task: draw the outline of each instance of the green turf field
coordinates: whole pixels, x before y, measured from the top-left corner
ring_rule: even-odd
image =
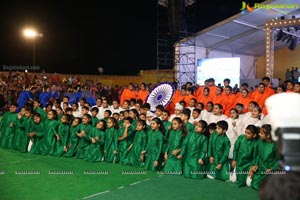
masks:
[[[156,173],[147,171],[146,174],[133,174],[130,172],[145,172],[141,169],[117,164],[99,163],[90,163],[79,159],[34,155],[27,153],[21,153],[10,150],[0,149],[0,199],[7,200],[30,200],[51,200],[65,200],[86,199],[90,200],[101,199],[173,199],[171,200],[183,199],[187,200],[192,199],[212,199],[216,200],[237,199],[254,200],[258,199],[257,192],[249,188],[239,188],[233,184],[215,180],[203,179],[205,180],[197,180],[187,179],[181,176],[176,176],[168,175],[162,176]],[[38,173],[36,174],[27,174],[29,173]],[[96,174],[87,174],[89,173],[98,173]]]

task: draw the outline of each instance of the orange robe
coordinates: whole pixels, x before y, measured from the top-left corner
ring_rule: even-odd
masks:
[[[270,96],[270,94],[263,92],[265,93],[260,93],[257,91],[256,91],[252,93],[252,101],[253,101],[257,102],[260,107],[262,108],[263,114],[267,114],[266,112],[265,103],[266,99]]]
[[[225,98],[222,94],[220,95],[215,95],[212,97],[212,101],[214,104],[218,104],[217,103],[223,106],[224,109],[225,107],[225,102],[224,98]]]
[[[185,101],[187,106],[189,106],[190,101],[193,97],[194,98],[196,97],[192,95],[187,95],[189,96],[183,96],[183,100]]]
[[[124,89],[121,95],[120,101],[120,105],[123,106],[125,100],[130,100],[132,98],[136,99],[137,96],[136,91],[127,89]]]
[[[148,97],[149,91],[147,90],[139,90],[138,92],[137,99],[139,99],[143,100],[143,103],[147,102],[146,101],[147,95]]]
[[[204,104],[204,107],[206,107],[207,103],[211,101],[212,103],[212,98],[210,96],[206,96],[202,95],[201,96],[197,98],[197,102],[200,102]]]
[[[227,95],[224,97],[224,101],[225,105],[223,113],[227,116],[229,117],[230,115],[230,110],[231,108],[235,108],[235,95],[233,94],[228,94],[230,95]]]
[[[245,113],[249,111],[249,105],[251,101],[252,101],[250,97],[248,96],[244,98],[243,99],[242,95],[238,95],[236,98],[235,105],[238,103],[243,104],[244,106],[244,111]]]

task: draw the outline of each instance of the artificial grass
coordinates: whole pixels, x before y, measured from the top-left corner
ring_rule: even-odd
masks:
[[[11,200],[19,199],[26,200],[28,199],[33,200],[72,200],[85,198],[89,200],[104,199],[116,199],[120,200],[125,199],[139,199],[148,200],[157,199],[188,200],[192,199],[211,200],[230,200],[234,199],[247,200],[258,200],[257,191],[247,187],[239,188],[234,184],[216,180],[211,180],[207,179],[199,180],[188,179],[181,176],[171,175],[160,176],[155,172],[151,172],[147,171],[146,174],[126,174],[123,172],[143,172],[143,169],[110,163],[91,163],[80,159],[59,157],[36,155],[28,153],[20,153],[15,151],[0,148],[0,199]],[[88,175],[83,172],[104,172],[109,174]],[[54,172],[73,172],[73,174],[49,174],[49,171]],[[16,172],[38,172],[41,174],[16,174]],[[97,194],[106,191],[106,193],[97,195]]]
[[[50,156],[34,155],[27,153],[21,153],[9,150],[0,149],[0,171],[3,173],[0,176],[0,195],[1,199],[10,200],[20,199],[25,200],[29,199],[33,200],[38,199],[49,200],[47,199],[56,200],[69,200],[79,199],[102,191],[109,190],[136,182],[142,180],[157,176],[157,173],[152,172],[148,172],[145,174],[124,174],[123,171],[143,171],[143,169],[109,163],[93,163],[73,158],[55,157]],[[49,172],[71,172],[74,174],[49,174]],[[16,174],[16,172],[38,172],[41,174]],[[109,174],[85,174],[85,172],[103,172]]]
[[[198,199],[205,200],[233,200],[237,199],[242,200],[258,200],[257,192],[250,188],[244,187],[239,189],[236,184],[223,182],[224,181],[205,179],[201,180],[197,180],[185,178],[181,176],[171,175],[164,175],[164,176],[153,178],[148,181],[144,181],[138,184],[126,187],[98,195],[87,199],[88,200],[95,200],[99,199],[104,200],[119,199],[117,200],[140,199],[146,200],[161,199],[184,200],[194,200]]]

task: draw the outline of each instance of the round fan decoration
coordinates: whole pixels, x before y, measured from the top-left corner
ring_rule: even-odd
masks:
[[[158,105],[162,105],[165,107],[169,104],[174,94],[175,90],[175,88],[173,84],[169,82],[164,82],[155,86],[152,91],[151,91],[147,97],[146,102],[150,104],[151,108],[150,107],[150,111],[155,112],[157,104]]]

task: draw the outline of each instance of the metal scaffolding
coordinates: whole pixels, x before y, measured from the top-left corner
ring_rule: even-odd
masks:
[[[157,8],[157,70],[164,69],[174,69],[167,74],[163,74],[158,78],[158,82],[162,81],[164,77],[174,77],[174,79],[178,84],[180,86],[184,84],[183,81],[189,81],[195,84],[195,38],[190,36],[194,35],[188,32],[191,28],[193,24],[191,22],[194,14],[192,6],[196,1],[191,0],[185,2],[186,9],[184,19],[186,22],[185,26],[180,26],[175,33],[170,31],[170,26],[168,17],[168,4],[166,0],[162,1],[158,1]],[[192,66],[193,70],[190,70]]]

